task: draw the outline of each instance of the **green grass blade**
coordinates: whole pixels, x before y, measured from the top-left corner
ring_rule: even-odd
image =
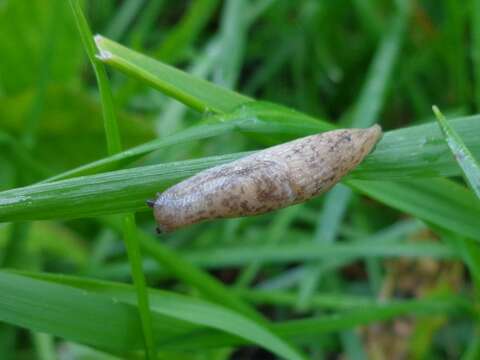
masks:
[[[370,126],[376,122],[385,98],[387,89],[393,72],[394,66],[398,57],[404,36],[403,37],[408,18],[408,12],[404,10],[399,10],[383,39],[368,70],[367,76],[364,87],[361,92],[352,115],[352,127],[359,127],[361,128]]]
[[[54,284],[47,283],[21,276],[2,272],[0,276],[0,317],[2,321],[34,330],[61,336],[68,339],[112,350],[127,351],[140,348],[142,344],[142,331],[137,311],[134,307],[94,294],[88,294],[84,291]]]
[[[430,177],[453,176],[461,174],[460,169],[450,154],[450,150],[446,144],[442,133],[437,124],[434,122],[386,132],[372,153],[357,167],[356,174],[358,179],[381,180],[402,179],[410,179]],[[450,121],[451,126],[457,131],[476,158],[480,155],[480,143],[475,139],[480,130],[480,116],[475,115]]]
[[[462,139],[452,127],[437,107],[435,105],[433,109],[444,135],[447,143],[460,167],[462,168],[465,179],[480,200],[480,166],[470,151],[466,146]]]
[[[74,14],[80,34],[89,58],[95,72],[100,93],[102,105],[103,119],[104,123],[109,155],[113,155],[122,151],[121,139],[116,116],[112,93],[106,71],[103,64],[97,61],[95,46],[89,26],[86,19],[83,14],[80,4],[77,0],[70,0],[70,4]],[[149,308],[149,302],[145,278],[142,267],[142,258],[139,246],[136,237],[136,228],[134,214],[127,214],[123,216],[123,228],[124,238],[126,245],[131,266],[133,278],[137,292],[142,329],[146,347],[147,359],[155,360],[155,352],[152,325],[152,321]]]
[[[156,132],[159,137],[163,138],[183,129],[186,116],[188,112],[188,107],[172,98],[165,104],[155,118],[155,124]],[[205,79],[211,74],[216,64],[216,60],[218,56],[219,46],[219,42],[217,37],[216,37],[204,46],[201,52],[194,60],[186,70],[193,76]],[[156,93],[155,98],[161,98],[164,94]]]
[[[301,211],[302,207],[301,205],[297,205],[281,210],[278,215],[273,221],[264,238],[263,243],[269,246],[275,246],[280,241],[282,234],[286,233],[291,226],[293,222]],[[254,280],[263,265],[260,260],[254,260],[245,268],[241,272],[238,276],[235,283],[236,288],[248,287],[250,283]]]
[[[179,61],[185,56],[185,52],[192,43],[200,34],[203,29],[214,14],[219,2],[218,0],[194,0],[191,3],[187,11],[180,21],[168,34],[165,39],[157,49],[153,50],[154,57],[168,63],[174,63]]]
[[[228,0],[224,2],[219,33],[220,41],[220,49],[218,59],[218,65],[214,73],[214,78],[215,82],[228,88],[235,88],[240,73],[244,55],[247,36],[247,19],[250,2],[243,0]]]
[[[226,114],[210,116],[197,126],[192,127],[161,139],[157,139],[139,146],[68,171],[45,180],[47,182],[106,171],[114,170],[126,165],[151,152],[160,150],[166,147],[222,135],[231,132],[238,131],[248,134],[258,134],[267,133],[270,138],[277,138],[307,135],[333,129],[333,125],[279,105],[261,102],[252,102]]]
[[[332,243],[335,239],[342,220],[347,208],[351,195],[351,190],[347,187],[341,184],[337,184],[331,191],[328,197],[326,197],[321,216],[319,218],[314,237],[314,240],[318,242],[328,243]],[[332,198],[332,202],[328,200]]]
[[[229,154],[231,155],[149,166],[60,181],[48,184],[42,184],[6,191],[0,194],[0,221],[29,220],[36,219],[81,217],[146,209],[144,201],[168,186],[203,169],[233,160],[245,154]],[[447,180],[432,179],[420,181],[402,182],[366,181],[348,180],[349,185],[389,205],[417,216],[438,225],[475,239],[480,239],[477,223],[478,206],[471,193]],[[450,188],[454,189],[453,194]]]
[[[162,291],[150,290],[151,308],[156,325],[159,319],[170,318],[170,327],[177,322],[179,327],[166,332],[170,337],[175,333],[183,332],[190,327],[192,330],[199,326],[223,331],[259,345],[286,359],[305,359],[299,353],[278,337],[269,329],[239,314],[220,306],[191,298]],[[20,279],[22,284],[32,284],[35,288],[34,293],[43,287],[47,290],[52,289],[56,290],[63,289],[66,294],[81,292],[91,300],[84,309],[78,309],[79,312],[95,312],[99,310],[96,305],[97,300],[102,306],[102,301],[123,305],[136,306],[136,297],[132,287],[127,285],[64,276],[35,273],[20,275],[5,273],[0,273],[0,289],[5,282],[14,298],[18,289],[15,289],[12,279]],[[51,305],[49,301],[65,301],[66,296],[62,296],[57,292],[53,298],[46,295],[43,303]],[[81,297],[71,306],[64,309],[66,314],[80,304],[81,304]],[[67,325],[63,317],[55,317],[62,327]],[[108,338],[103,334],[94,345],[103,346],[99,342]],[[91,325],[101,328],[110,324],[96,323]],[[5,318],[7,311],[0,310],[0,318]],[[117,333],[126,333],[125,329],[118,328]],[[15,315],[8,318],[9,323],[16,319]],[[15,308],[14,304],[8,303],[11,308]],[[21,308],[21,315],[27,312]],[[79,317],[80,313],[70,316]],[[126,342],[131,343],[130,339],[125,339]],[[163,334],[164,339],[169,338]],[[109,316],[111,312],[106,311]],[[54,326],[59,324],[49,324]]]
[[[120,284],[56,275],[50,275],[38,273],[20,274],[0,272],[0,320],[20,326],[57,335],[67,339],[126,354],[132,351],[142,349],[141,327],[135,305],[135,293],[131,286]],[[153,319],[158,341],[164,349],[168,346],[181,350],[186,348],[199,349],[203,347],[241,344],[246,341],[258,344],[286,358],[297,359],[302,358],[277,338],[272,331],[261,327],[234,313],[215,305],[165,291],[151,290]],[[363,324],[385,320],[408,313],[433,314],[457,312],[468,313],[468,303],[455,298],[439,298],[392,303],[359,305],[358,308],[333,315],[316,318],[292,321],[274,325],[273,330],[292,340],[304,340],[310,336],[318,336],[319,333],[336,331]],[[214,331],[198,331],[206,327],[226,331],[229,335]],[[221,321],[228,318],[230,322]]]
[[[138,231],[136,225],[135,216],[132,212],[123,216],[122,219],[123,231],[122,229],[123,236],[127,250],[127,253],[131,268],[132,276],[135,286],[142,327],[142,331],[145,338],[145,342],[147,355],[147,359],[156,359],[155,352],[154,337],[152,319],[150,311],[150,303],[145,276],[142,266],[142,256],[139,243],[138,242]]]
[[[470,304],[460,299],[445,300],[439,299],[427,299],[407,301],[398,303],[388,304],[378,304],[362,306],[360,308],[319,317],[288,321],[280,324],[275,325],[274,329],[284,336],[300,343],[316,343],[320,334],[340,331],[350,329],[357,326],[387,321],[396,317],[409,314],[431,316],[448,313],[462,313],[468,317],[472,310]],[[199,334],[198,336],[192,336],[188,337],[188,341],[184,338],[175,339],[169,343],[162,344],[165,347],[180,348],[184,348],[188,345],[194,348],[239,344],[241,343],[232,339],[226,335]]]
[[[146,4],[142,10],[138,20],[131,29],[128,36],[129,42],[133,48],[143,48],[145,44],[146,39],[153,29],[155,25],[155,21],[162,10],[164,10],[165,0],[151,0]]]
[[[56,357],[53,338],[49,335],[41,333],[34,332],[32,335],[33,341],[35,345],[36,351],[37,356],[39,360],[55,360]]]
[[[132,22],[139,12],[144,4],[145,0],[126,0],[121,6],[116,13],[114,17],[109,24],[105,32],[107,36],[117,40],[123,37],[125,33],[131,25]]]
[[[194,250],[182,252],[183,257],[194,264],[199,266],[211,268],[235,266],[242,266],[256,260],[265,263],[284,263],[325,259],[336,257],[353,257],[353,256],[370,258],[401,257],[429,257],[441,259],[445,258],[450,259],[459,257],[452,250],[443,245],[434,243],[418,244],[380,244],[374,247],[370,244],[337,244],[327,245],[305,242],[300,242],[293,244],[262,245],[258,247],[244,246],[219,247],[202,250]]]
[[[1,200],[0,215],[0,222],[16,221],[30,217],[43,219],[54,218],[67,218],[84,217],[131,212],[148,209],[144,201],[153,197],[155,193],[162,190],[180,180],[212,166],[228,162],[246,155],[246,152],[227,155],[144,167],[124,170],[36,185],[4,192]]]
[[[381,244],[385,250],[390,243],[396,245],[402,240],[426,228],[420,221],[413,221],[411,220],[398,223],[384,229],[375,234],[348,244],[356,245],[360,245],[365,248],[369,246],[373,248]],[[321,269],[321,274],[326,274],[359,260],[359,256],[342,256],[337,253],[333,256],[329,257],[324,257],[320,253],[317,260],[321,260],[323,265]],[[97,277],[114,278],[123,278],[128,276],[128,266],[123,262],[115,264],[106,265],[96,270],[92,275]],[[144,267],[146,272],[157,275],[165,274],[165,270],[170,271],[176,275],[177,271],[171,269],[170,265],[166,264],[164,269],[160,262],[157,264],[150,262],[145,262]],[[286,251],[282,246],[282,250],[268,255],[275,263],[280,255]],[[302,247],[308,242],[309,238],[307,234],[303,237],[297,234],[297,239]],[[308,248],[308,246],[296,254],[292,254],[292,259],[298,255],[302,260]],[[333,247],[329,246],[317,250],[328,249],[325,251],[345,251],[340,247]],[[246,250],[243,247],[220,247],[226,251],[240,249]],[[249,247],[252,250],[264,247],[263,243],[258,245],[250,244]],[[251,252],[245,251],[246,256],[253,256]],[[265,251],[274,247],[274,244],[270,244]],[[463,255],[462,248],[457,251]],[[190,264],[197,259],[190,259]],[[207,292],[200,290],[207,296]],[[188,261],[182,256],[183,261]],[[257,235],[263,238],[263,234]],[[293,246],[291,243],[287,248]],[[265,285],[258,285],[263,288]],[[200,256],[199,261],[203,260]],[[190,281],[185,280],[188,284]],[[301,276],[303,278],[304,271]],[[155,254],[151,253],[152,257]],[[217,300],[213,297],[212,300]],[[227,305],[227,300],[224,304]],[[176,255],[177,257],[182,255]]]
[[[351,181],[347,183],[355,189],[376,199],[390,206],[413,215],[421,219],[475,240],[480,241],[480,229],[478,225],[478,215],[480,211],[480,204],[475,197],[467,188],[447,179],[426,179],[397,182],[371,181]]]
[[[102,104],[102,109],[109,154],[112,154],[121,151],[120,134],[116,120],[115,109],[113,102],[113,98],[109,84],[106,71],[103,65],[96,58],[97,51],[92,40],[92,34],[85,18],[78,0],[70,0],[70,2],[81,37],[83,43],[89,59],[93,67],[99,88]]]
[[[98,35],[95,39],[98,48],[100,52],[100,59],[105,63],[114,67],[127,74],[145,82],[190,107],[201,112],[206,112],[211,111],[221,113],[231,111],[237,107],[252,100],[247,97],[212,84],[207,81],[189,75],[175,68],[150,58],[127,48],[113,41]]]
[[[191,285],[203,294],[207,299],[223,305],[261,322],[266,321],[261,315],[245,303],[230,291],[219,281],[208,273],[200,269],[184,259],[171,249],[150,234],[139,231],[137,235],[143,250],[154,259],[163,267],[172,274],[186,283]],[[112,221],[108,223],[118,230],[118,225]]]

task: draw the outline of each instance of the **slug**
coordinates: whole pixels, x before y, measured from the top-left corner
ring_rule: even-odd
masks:
[[[212,219],[237,217],[261,214],[305,201],[329,190],[345,175],[360,163],[381,137],[382,133],[380,126],[376,125],[366,129],[342,129],[309,136],[268,148],[232,162],[205,170],[171,187],[162,193],[157,194],[158,198],[147,202],[153,209],[159,232],[169,232],[199,222]]]

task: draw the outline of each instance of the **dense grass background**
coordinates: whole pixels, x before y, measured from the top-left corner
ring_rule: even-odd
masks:
[[[339,358],[354,359],[480,359],[478,292],[480,284],[480,168],[475,160],[480,158],[480,101],[480,0],[381,0],[321,1],[259,0],[125,1],[0,0],[0,266],[0,358],[5,359],[101,359],[124,358],[199,359]],[[159,238],[145,200],[174,183],[205,168],[237,158],[249,152],[301,136],[340,127],[364,127],[380,122],[386,135],[362,165],[326,195],[300,205],[262,216],[202,223]],[[448,119],[437,112],[438,123],[431,109],[436,103]],[[89,30],[98,34],[96,48]]]

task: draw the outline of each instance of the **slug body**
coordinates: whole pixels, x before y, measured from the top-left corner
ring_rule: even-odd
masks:
[[[160,194],[152,204],[159,232],[167,232],[209,219],[228,218],[261,214],[305,201],[329,190],[346,174],[357,166],[370,151],[382,135],[381,127],[376,125],[367,129],[342,129],[305,137],[269,148],[230,163],[208,169],[173,186]]]

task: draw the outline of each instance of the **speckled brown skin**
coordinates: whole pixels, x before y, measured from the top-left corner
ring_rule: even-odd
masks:
[[[161,232],[167,232],[209,219],[226,218],[255,215],[303,202],[328,190],[334,185],[347,173],[357,166],[370,151],[382,135],[381,127],[376,125],[367,129],[343,129],[310,136],[272,147],[230,163],[208,169],[175,185],[159,195],[153,204],[155,217]]]

